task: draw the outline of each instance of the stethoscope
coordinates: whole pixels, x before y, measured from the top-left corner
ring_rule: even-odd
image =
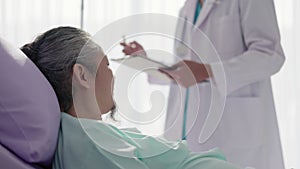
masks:
[[[182,140],[186,140],[186,130],[187,114],[189,99],[189,89],[187,86],[185,94],[184,111],[183,115],[182,132]],[[185,16],[184,19],[183,30],[182,28],[181,36],[180,40],[182,41],[180,45],[176,50],[177,50],[176,52],[181,56],[182,56],[186,55],[188,51],[187,46],[186,48],[182,42],[184,42],[186,30],[187,22],[187,16]],[[214,3],[219,4],[220,2],[220,0],[215,0]],[[194,20],[194,24],[196,21],[197,20]],[[197,17],[199,16],[199,12],[197,15],[198,15]],[[200,9],[202,6],[201,4]],[[198,3],[197,6],[199,5]]]
[[[187,114],[189,99],[189,88],[186,88],[185,96],[184,109],[183,117],[182,130],[182,140],[186,140],[186,130]],[[184,20],[184,22],[183,29],[181,33],[181,37],[182,41],[180,45],[176,50],[177,53],[181,56],[183,56],[187,54],[188,53],[188,49],[187,49],[182,42],[184,42],[185,35],[187,23],[187,18],[185,15]],[[213,3],[217,5],[218,4],[220,4],[221,0],[214,0]],[[208,82],[207,80],[206,82]]]
[[[183,43],[185,38],[187,22],[187,18],[185,15],[184,19],[183,28],[180,37],[179,41],[180,39],[179,45],[176,49],[176,53],[180,56],[183,56],[187,54],[188,52],[188,51],[187,47]],[[184,109],[183,116],[182,133],[181,139],[184,140],[186,140],[186,128],[187,114],[189,98],[189,88],[186,88],[185,94]]]

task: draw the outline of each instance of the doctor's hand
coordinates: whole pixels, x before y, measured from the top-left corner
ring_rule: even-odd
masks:
[[[180,62],[171,67],[171,69],[166,68],[168,69],[162,68],[160,70],[161,72],[166,74],[175,81],[181,85],[185,87],[188,87],[203,81],[209,78],[209,74],[211,74],[211,70],[209,65],[205,64],[198,63],[193,61],[184,60]]]
[[[142,56],[146,57],[147,55],[143,47],[138,42],[134,41],[129,43],[125,43],[123,42],[119,44],[122,45],[124,48],[122,52],[126,55],[135,56]]]

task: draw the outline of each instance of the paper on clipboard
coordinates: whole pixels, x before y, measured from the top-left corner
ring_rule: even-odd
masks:
[[[129,57],[117,59],[110,59],[113,61],[131,68],[141,72],[145,72],[146,73],[157,80],[164,83],[169,83],[174,81],[170,78],[170,77],[163,73],[159,71],[160,68],[171,69],[173,69],[171,67],[159,62],[146,57],[140,56],[129,56]]]

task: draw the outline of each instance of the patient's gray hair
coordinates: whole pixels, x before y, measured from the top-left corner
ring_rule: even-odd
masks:
[[[55,91],[60,105],[61,111],[67,112],[71,107],[73,103],[72,92],[72,77],[73,67],[76,62],[84,65],[92,72],[96,74],[97,66],[93,63],[93,59],[87,59],[90,57],[96,57],[100,49],[98,45],[91,40],[91,36],[86,32],[82,30],[76,28],[70,27],[59,27],[50,30],[39,36],[31,43],[24,45],[21,49],[35,64],[41,71],[45,76],[51,84]]]

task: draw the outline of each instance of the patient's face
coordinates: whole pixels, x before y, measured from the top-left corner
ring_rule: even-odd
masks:
[[[113,86],[113,75],[111,70],[109,67],[109,62],[107,58],[101,50],[99,59],[100,59],[98,68],[95,79],[95,94],[99,108],[101,112],[101,114],[104,114],[108,112],[114,107],[114,103],[112,94]]]

